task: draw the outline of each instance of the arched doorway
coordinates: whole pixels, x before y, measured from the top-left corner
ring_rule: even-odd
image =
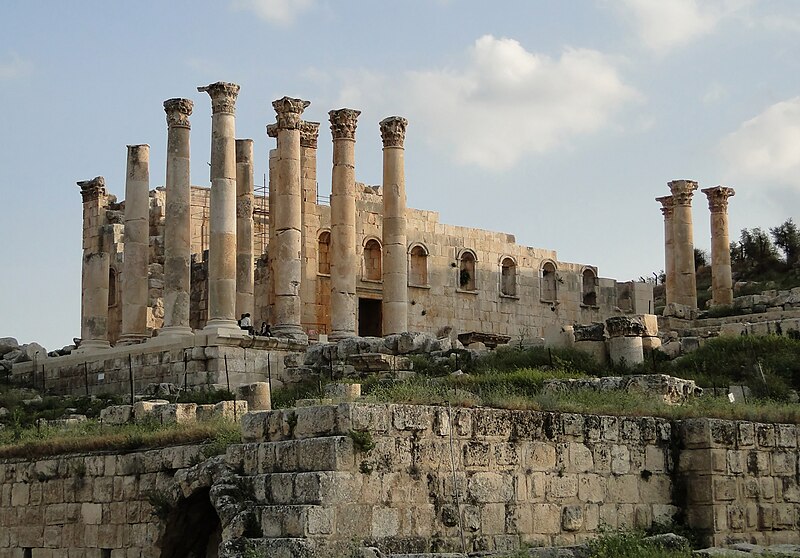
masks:
[[[181,500],[175,508],[171,509],[165,521],[166,525],[164,533],[160,540],[161,558],[217,558],[222,532],[220,520],[209,498],[209,488],[204,488],[199,490],[186,499]]]

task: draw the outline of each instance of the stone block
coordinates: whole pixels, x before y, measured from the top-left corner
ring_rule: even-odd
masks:
[[[339,400],[352,401],[361,397],[361,384],[357,383],[337,383],[335,382],[324,385],[324,395],[327,397]]]
[[[562,476],[554,475],[549,475],[547,482],[547,487],[546,492],[548,499],[562,499],[575,497],[578,493],[578,479],[576,475],[566,475]]]
[[[549,535],[556,534],[561,531],[561,506],[556,504],[532,504],[533,528],[534,533]]]
[[[583,527],[584,519],[583,507],[579,505],[569,505],[562,508],[561,524],[563,531],[578,531]]]
[[[269,383],[265,382],[255,382],[248,384],[242,385],[237,388],[237,398],[247,402],[248,410],[255,411],[271,410],[271,395]]]
[[[492,503],[507,502],[512,500],[514,495],[514,487],[510,476],[491,472],[478,472],[470,477],[468,483],[468,494],[475,501],[481,503]]]
[[[165,400],[150,400],[144,401],[137,401],[133,406],[133,417],[136,422],[141,422],[154,417],[154,412],[158,407],[169,404],[169,401]]]
[[[247,402],[242,400],[237,400],[235,401],[222,401],[214,405],[214,411],[213,415],[217,417],[221,417],[228,420],[235,421],[241,420],[248,411]]]
[[[132,420],[134,406],[130,405],[112,405],[101,410],[100,415],[100,419],[103,424],[116,425],[126,424]]]
[[[152,411],[161,424],[190,424],[196,422],[196,412],[197,404],[193,403],[180,403],[174,404],[161,405]]]

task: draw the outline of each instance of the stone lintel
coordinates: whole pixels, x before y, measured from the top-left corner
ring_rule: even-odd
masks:
[[[674,201],[672,196],[663,196],[654,199],[662,205],[661,209],[662,213],[667,219],[673,215]]]
[[[183,98],[172,98],[165,101],[163,104],[166,116],[168,127],[175,127],[190,128],[190,123],[189,116],[191,116],[193,109],[193,101]]]
[[[80,188],[82,197],[84,202],[96,200],[101,196],[107,195],[104,177],[99,176],[92,179],[83,181],[78,181],[77,184]]]
[[[697,181],[687,180],[675,180],[668,182],[668,185],[672,194],[673,202],[674,206],[690,206],[694,192],[698,187]]]
[[[391,116],[386,118],[379,123],[383,144],[384,148],[389,147],[394,147],[403,148],[408,120],[399,116]]]
[[[357,124],[357,119],[361,111],[345,108],[329,111],[330,127],[332,134],[333,140],[344,139],[355,140],[355,135]]]
[[[205,86],[197,88],[198,92],[207,92],[211,98],[212,104],[212,114],[234,114],[235,110],[235,104],[240,88],[237,84],[226,82],[216,82]]]
[[[317,149],[318,143],[319,128],[320,124],[319,122],[302,121],[300,125],[300,129],[301,135],[300,139],[301,147],[313,149]]]
[[[720,186],[703,189],[700,191],[707,196],[710,211],[713,213],[723,213],[727,211],[728,205],[728,198],[735,195],[735,191],[733,188]]]
[[[304,110],[310,105],[310,101],[306,101],[298,98],[291,98],[286,96],[273,102],[272,104],[277,116],[277,126],[278,130],[284,129],[288,130],[292,130],[300,128],[301,121],[301,116]]]

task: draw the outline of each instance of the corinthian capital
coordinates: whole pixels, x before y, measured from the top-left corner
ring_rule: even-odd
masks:
[[[84,203],[90,201],[97,200],[100,196],[104,196],[107,194],[106,190],[104,177],[99,176],[89,180],[76,182],[80,188],[82,197]]]
[[[302,121],[300,124],[300,146],[306,148],[317,149],[320,122],[314,122]]]
[[[331,125],[330,127],[332,134],[334,140],[341,139],[347,139],[354,140],[357,124],[357,119],[361,112],[353,109],[341,108],[343,109],[333,110],[329,112],[329,116]]]
[[[389,147],[398,147],[402,148],[404,144],[406,129],[408,122],[405,118],[398,116],[392,116],[384,119],[379,123],[384,148]]]
[[[299,128],[301,121],[301,116],[303,112],[310,104],[311,102],[296,98],[284,97],[272,102],[273,107],[276,112],[277,125],[278,129],[294,130]]]
[[[713,213],[723,213],[727,212],[728,206],[728,198],[734,196],[736,191],[732,188],[721,186],[714,187],[701,190],[707,197],[709,206],[709,210]]]
[[[676,181],[667,182],[672,194],[674,206],[690,206],[694,192],[698,187],[697,182],[689,180],[676,180]]]
[[[674,201],[672,196],[665,196],[659,197],[654,199],[662,204],[661,211],[665,218],[671,218],[673,214],[674,205]]]
[[[240,88],[237,84],[225,82],[216,82],[206,86],[197,88],[198,92],[207,92],[211,98],[212,104],[212,114],[234,114],[235,110],[235,104]]]
[[[193,101],[182,98],[174,98],[164,101],[163,105],[165,110],[168,127],[174,127],[191,128],[189,118],[193,110]]]
[[[274,123],[273,124],[269,124],[266,126],[266,130],[268,137],[273,138],[277,138],[278,134],[278,125]]]

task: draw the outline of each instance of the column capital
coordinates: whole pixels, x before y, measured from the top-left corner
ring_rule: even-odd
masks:
[[[668,182],[668,186],[671,190],[674,206],[690,206],[694,192],[698,187],[697,181],[685,180],[676,180]]]
[[[379,124],[384,148],[389,147],[396,147],[403,148],[408,120],[399,116],[390,116],[381,121]]]
[[[723,213],[727,212],[728,204],[728,198],[735,195],[735,190],[732,188],[720,186],[703,189],[700,191],[705,194],[707,197],[711,213]]]
[[[279,131],[283,129],[290,130],[298,129],[300,126],[302,113],[310,104],[310,102],[297,98],[291,98],[286,96],[271,103],[277,115],[277,127]]]
[[[271,124],[266,125],[266,130],[268,137],[273,138],[277,138],[278,134],[278,125],[275,123]]]
[[[237,84],[226,82],[216,82],[205,86],[197,88],[198,92],[207,92],[211,98],[212,104],[212,114],[234,114],[235,110],[235,104],[240,88]]]
[[[99,197],[107,194],[106,190],[104,177],[99,176],[92,179],[78,182],[77,183],[81,190],[81,194],[84,202],[93,201],[99,199]]]
[[[655,198],[655,201],[660,202],[662,206],[661,211],[665,218],[670,218],[673,214],[674,204],[674,200],[672,196],[665,196],[661,197]]]
[[[300,126],[300,141],[301,147],[315,149],[317,149],[319,129],[320,123],[318,122],[301,121]]]
[[[341,139],[347,139],[354,140],[357,124],[357,119],[361,111],[345,108],[329,111],[330,127],[332,134],[334,140]]]
[[[165,110],[168,127],[172,127],[191,128],[189,118],[193,110],[193,101],[183,98],[174,98],[164,101],[163,105]]]

